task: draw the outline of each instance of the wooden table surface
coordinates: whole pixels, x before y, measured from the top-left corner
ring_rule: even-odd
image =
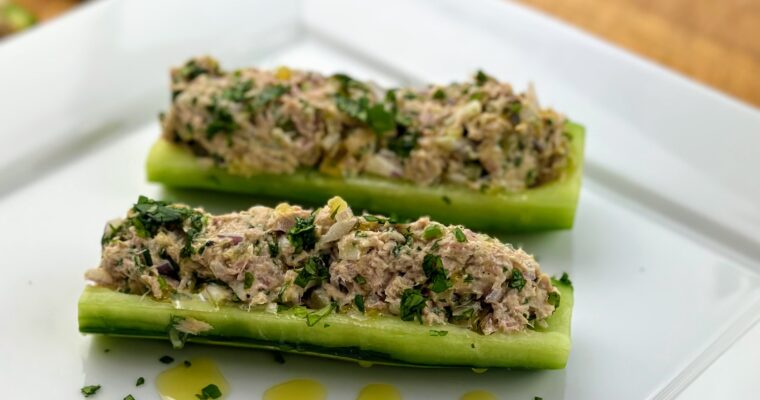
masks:
[[[579,27],[584,30],[718,89],[760,108],[760,0],[516,0],[521,3],[540,10]]]
[[[575,25],[589,32],[736,97],[760,108],[760,0],[515,0]],[[79,0],[14,0],[35,12],[42,21],[49,19],[75,5]]]

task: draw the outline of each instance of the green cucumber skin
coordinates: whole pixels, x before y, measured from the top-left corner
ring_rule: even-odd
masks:
[[[190,334],[188,342],[268,349],[344,360],[361,361],[377,364],[418,367],[440,367],[560,369],[565,367],[571,346],[570,328],[573,300],[573,288],[554,281],[561,293],[561,305],[547,321],[548,328],[510,334],[494,334],[486,336],[457,326],[428,326],[387,316],[369,317],[359,314],[331,314],[309,328],[304,319],[286,311],[275,314],[258,309],[246,310],[233,306],[217,306],[196,300],[183,300],[180,307],[174,302],[156,300],[91,286],[86,287],[78,303],[79,332],[167,340],[172,316],[188,317],[209,323],[214,329],[196,336]],[[430,336],[430,329],[448,331],[446,336]]]
[[[249,194],[279,200],[285,199],[311,205],[321,205],[332,196],[339,195],[357,210],[365,210],[406,218],[414,218],[425,215],[444,223],[463,224],[472,229],[508,233],[572,228],[581,186],[585,132],[581,125],[568,123],[566,130],[571,138],[571,161],[566,174],[560,180],[520,193],[482,193],[464,188],[451,186],[427,187],[380,178],[364,177],[336,178],[313,171],[302,171],[287,175],[258,174],[248,177],[232,175],[219,168],[201,163],[189,150],[160,139],[152,147],[147,160],[147,180],[172,187],[202,189]]]

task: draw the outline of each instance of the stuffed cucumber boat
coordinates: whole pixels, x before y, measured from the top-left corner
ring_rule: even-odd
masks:
[[[252,68],[223,72],[213,58],[199,57],[172,71],[172,103],[167,113],[161,115],[163,133],[150,152],[147,163],[148,179],[168,186],[237,192],[319,205],[334,195],[341,195],[355,207],[407,218],[425,214],[445,223],[462,223],[474,229],[508,232],[572,228],[581,182],[585,129],[554,111],[539,106],[532,88],[525,93],[515,93],[510,86],[480,71],[469,82],[385,90],[342,74],[327,76],[312,72],[283,68],[264,70]]]
[[[445,225],[426,218],[403,222],[377,215],[355,215],[346,202],[338,196],[329,200],[325,206],[311,210],[283,203],[274,208],[259,206],[237,213],[212,215],[200,209],[140,197],[124,218],[109,222],[103,235],[101,264],[85,274],[93,284],[86,287],[79,301],[79,330],[88,333],[171,340],[176,347],[191,342],[261,348],[371,363],[411,366],[444,366],[534,368],[550,369],[564,368],[570,351],[570,323],[574,293],[567,277],[555,281],[543,272],[533,257],[493,238],[458,225]]]

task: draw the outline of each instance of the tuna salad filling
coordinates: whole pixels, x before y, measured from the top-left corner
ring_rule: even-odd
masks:
[[[381,89],[370,83],[356,80],[344,74],[326,75],[282,67],[272,70],[250,68],[227,72],[221,70],[216,60],[200,56],[171,71],[172,106],[162,117],[163,138],[188,147],[196,154],[235,174],[247,176],[258,173],[288,174],[303,169],[318,170],[325,174],[342,177],[369,175],[401,180],[421,185],[452,184],[476,189],[517,192],[560,179],[569,161],[569,140],[564,132],[565,118],[552,110],[540,107],[531,87],[526,93],[515,93],[510,86],[479,71],[471,81],[418,88]]]
[[[398,316],[403,320],[433,325],[452,323],[487,335],[496,332],[515,332],[543,325],[559,304],[559,292],[531,255],[486,235],[473,232],[461,226],[445,226],[424,217],[412,222],[402,222],[376,215],[356,215],[340,197],[333,198],[323,207],[311,210],[283,203],[274,208],[256,206],[238,213],[212,215],[202,210],[141,197],[124,218],[108,222],[102,240],[102,255],[100,266],[87,272],[85,277],[99,285],[127,293],[145,295],[158,299],[175,299],[184,295],[199,296],[209,301],[237,304],[245,308],[260,307],[275,313],[282,308],[299,307],[311,326],[322,316],[335,312],[355,312]]]

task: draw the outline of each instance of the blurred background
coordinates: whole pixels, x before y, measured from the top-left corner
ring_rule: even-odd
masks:
[[[760,44],[760,0],[515,0],[568,22],[584,30],[655,61],[760,108]],[[0,40],[8,40],[13,34],[54,19],[85,2],[78,0],[0,0]]]

